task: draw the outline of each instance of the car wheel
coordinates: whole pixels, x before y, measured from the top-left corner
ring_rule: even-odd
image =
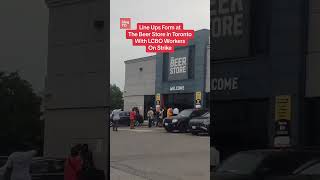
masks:
[[[169,128],[165,127],[165,129],[166,131],[171,133],[173,131]]]
[[[182,124],[184,123],[180,124],[178,128],[180,133],[183,133],[187,132],[187,128],[186,124]]]
[[[198,135],[198,133],[196,132],[191,132],[193,136],[194,135]]]

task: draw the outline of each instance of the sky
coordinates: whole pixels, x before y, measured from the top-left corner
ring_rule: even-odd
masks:
[[[18,71],[24,79],[28,80],[33,86],[36,92],[43,91],[44,85],[44,79],[46,71],[47,47],[48,10],[46,7],[44,0],[0,0],[0,24],[1,22],[0,31],[0,71],[8,71],[6,72]]]
[[[137,22],[177,22],[184,23],[184,28],[197,30],[202,29],[210,29],[210,0],[111,0],[110,37],[111,41],[110,45],[111,55],[110,63],[111,67],[110,72],[111,73],[110,80],[112,84],[117,84],[123,91],[125,78],[125,68],[124,61],[127,60],[153,55],[145,52],[145,47],[141,46],[135,47],[131,45],[131,41],[125,39],[125,30],[120,29],[120,18],[131,18],[131,28],[135,30]]]
[[[44,81],[46,72],[47,48],[48,23],[49,13],[44,0],[0,0],[0,7],[0,71],[6,71],[8,72],[17,71],[21,74],[23,78],[29,81],[37,92],[44,90]],[[154,54],[147,54],[144,47],[133,47],[130,41],[125,39],[125,31],[119,28],[120,18],[125,17],[132,18],[132,27],[135,27],[137,22],[183,22],[185,28],[197,30],[206,28],[209,29],[210,22],[209,18],[210,0],[111,0],[110,39],[111,39],[110,46],[111,53],[110,62],[111,66],[110,73],[110,79],[112,84],[114,83],[124,90],[125,70],[124,60],[126,60],[148,56]]]

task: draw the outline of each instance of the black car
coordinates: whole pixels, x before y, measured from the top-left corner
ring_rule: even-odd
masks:
[[[6,156],[0,156],[0,167],[4,166],[6,164],[7,160],[8,157]]]
[[[197,135],[199,133],[209,133],[210,129],[210,112],[208,112],[199,117],[196,117],[190,120],[189,125],[190,132],[194,135]]]
[[[34,158],[32,163],[31,166],[30,171],[32,178],[32,180],[63,180],[64,178],[64,164],[65,160],[64,159],[48,158]]]
[[[274,179],[275,180],[315,180],[320,179],[320,159],[314,159],[304,164],[297,169],[291,174],[287,176],[273,177],[272,180]],[[270,180],[272,179],[270,178],[269,178]]]
[[[189,128],[189,123],[190,119],[201,116],[207,112],[207,110],[201,109],[186,109],[182,111],[176,116],[171,117],[173,118],[165,118],[164,121],[164,127],[168,132],[172,132],[176,130],[179,130],[179,132],[186,132]]]
[[[215,180],[263,180],[267,179],[273,180],[279,177],[284,177],[289,175],[293,172],[299,167],[305,163],[315,158],[320,156],[320,152],[316,151],[309,151],[287,150],[280,150],[261,150],[245,151],[237,153],[227,159],[220,165],[218,167],[211,175],[211,178]]]
[[[119,112],[114,112],[115,113],[119,113],[120,119],[118,123],[118,125],[121,125],[130,126],[130,112],[126,111],[121,111]],[[110,127],[112,126],[113,122],[114,114],[112,113],[110,116]]]

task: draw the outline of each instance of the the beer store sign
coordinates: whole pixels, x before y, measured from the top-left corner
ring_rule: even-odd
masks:
[[[184,49],[176,50],[176,52],[169,55],[168,74],[168,80],[170,81],[179,80],[183,80],[188,79],[188,48],[182,48]]]
[[[234,37],[243,35],[244,29],[243,23],[244,19],[244,7],[243,0],[213,0],[214,9],[212,10],[212,14],[214,17],[212,20],[212,24],[213,28],[211,32],[212,32],[212,36],[213,38],[217,38],[229,36],[229,37],[236,36]]]
[[[236,58],[249,56],[250,28],[250,0],[212,0],[211,11],[211,34],[212,42],[215,46],[213,47],[214,55],[213,59],[217,60],[222,59]]]

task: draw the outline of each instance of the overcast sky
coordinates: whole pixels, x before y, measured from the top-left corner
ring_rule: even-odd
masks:
[[[35,90],[38,91],[43,90],[44,86],[44,80],[46,68],[47,44],[47,35],[48,11],[43,0],[0,0],[0,24],[1,22],[0,31],[0,71],[19,71],[23,78],[31,82]]]
[[[111,44],[111,78],[110,76],[111,83],[115,83],[123,90],[125,75],[125,68],[124,61],[130,59],[144,57],[144,56],[153,55],[145,52],[145,47],[133,47],[130,40],[125,40],[125,30],[121,30],[119,26],[120,18],[126,18],[124,17],[132,18],[131,27],[135,30],[137,22],[179,22],[184,23],[184,28],[197,30],[202,29],[209,29],[210,25],[210,0],[111,0]]]
[[[48,18],[48,10],[43,0],[0,0],[0,7],[0,71],[19,71],[23,78],[31,82],[36,91],[41,91],[44,87],[44,80],[46,71]],[[183,22],[185,28],[198,30],[204,28],[209,29],[209,8],[210,0],[111,0],[111,35],[111,79],[111,83],[116,83],[122,90],[124,87],[125,67],[124,62],[126,60],[151,55],[146,53],[144,47],[133,47],[130,41],[125,39],[125,31],[119,29],[119,22],[121,17],[128,17],[132,18],[132,27],[136,27],[136,22]]]

